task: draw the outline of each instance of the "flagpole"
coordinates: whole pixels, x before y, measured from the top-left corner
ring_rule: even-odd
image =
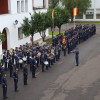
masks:
[[[53,43],[54,31],[54,11],[53,9],[52,14],[53,26],[52,37],[52,43]]]
[[[75,28],[75,15],[74,17],[74,30]]]

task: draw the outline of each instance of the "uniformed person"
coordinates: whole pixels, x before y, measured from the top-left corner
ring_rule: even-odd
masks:
[[[2,79],[4,70],[3,71],[2,63],[0,63],[0,85],[2,83]]]
[[[27,64],[24,64],[23,71],[23,77],[24,85],[27,85],[28,71]]]
[[[35,74],[36,72],[36,67],[37,69],[36,65],[36,61],[37,63],[35,56],[33,56],[32,61],[32,78],[36,78]]]
[[[15,68],[15,72],[13,73],[14,83],[14,89],[16,93],[18,90],[18,68]]]
[[[7,95],[7,80],[6,75],[7,74],[3,73],[2,82],[3,94],[3,99],[7,99],[8,98]]]
[[[79,66],[79,51],[77,47],[76,50],[75,50],[71,52],[75,53],[76,65],[77,66]]]
[[[7,56],[5,51],[3,57],[3,58],[5,70],[7,70]]]
[[[13,75],[13,66],[12,57],[9,58],[8,67],[10,71],[10,77],[14,76]]]
[[[42,54],[41,59],[42,68],[42,72],[44,72],[44,63],[45,59],[44,54]]]

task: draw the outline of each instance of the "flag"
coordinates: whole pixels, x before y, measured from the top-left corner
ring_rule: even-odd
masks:
[[[77,16],[78,8],[73,8],[73,16]]]
[[[63,36],[63,38],[62,43],[65,44],[66,43],[65,36]]]
[[[52,11],[52,18],[54,21],[54,8]]]

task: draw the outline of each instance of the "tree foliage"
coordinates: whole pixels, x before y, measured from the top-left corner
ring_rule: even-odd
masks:
[[[48,16],[47,18],[46,13],[39,13],[41,12],[37,13],[35,12],[34,16],[34,20],[36,20],[37,24],[36,22],[37,32],[41,33],[40,34],[40,37],[41,35],[43,42],[45,40],[46,34],[45,35],[46,30],[48,27],[47,23],[48,25],[47,19],[48,21]]]
[[[54,18],[55,24],[59,29],[59,34],[61,32],[61,28],[62,24],[68,23],[69,19],[69,12],[64,8],[62,8],[58,6],[59,7],[57,7],[53,10],[55,11],[54,15],[55,17]]]
[[[62,2],[62,3],[70,13],[71,17],[71,21],[73,21],[73,8],[76,8],[77,6],[78,10],[78,14],[82,14],[87,12],[86,11],[91,5],[91,0],[61,0]]]
[[[59,2],[59,0],[49,0],[49,8],[52,9],[58,6]]]
[[[3,43],[5,40],[5,35],[4,34],[0,32],[0,39]]]
[[[33,43],[33,37],[34,35],[37,31],[36,23],[37,24],[36,20],[34,20],[34,15],[31,15],[31,19],[29,21],[29,19],[25,17],[25,19],[23,21],[22,27],[22,31],[25,36],[30,36],[31,34],[32,40],[32,45]]]

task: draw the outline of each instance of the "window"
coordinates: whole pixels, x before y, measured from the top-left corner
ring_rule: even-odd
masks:
[[[27,13],[28,9],[28,0],[25,0],[25,10]]]
[[[44,4],[43,5],[44,1],[42,0],[34,0],[34,7],[37,8],[41,8],[39,9],[43,8]]]
[[[20,1],[17,1],[17,13],[20,13]]]
[[[24,1],[21,1],[21,12],[24,12]]]
[[[22,28],[18,28],[18,39],[23,39]]]

